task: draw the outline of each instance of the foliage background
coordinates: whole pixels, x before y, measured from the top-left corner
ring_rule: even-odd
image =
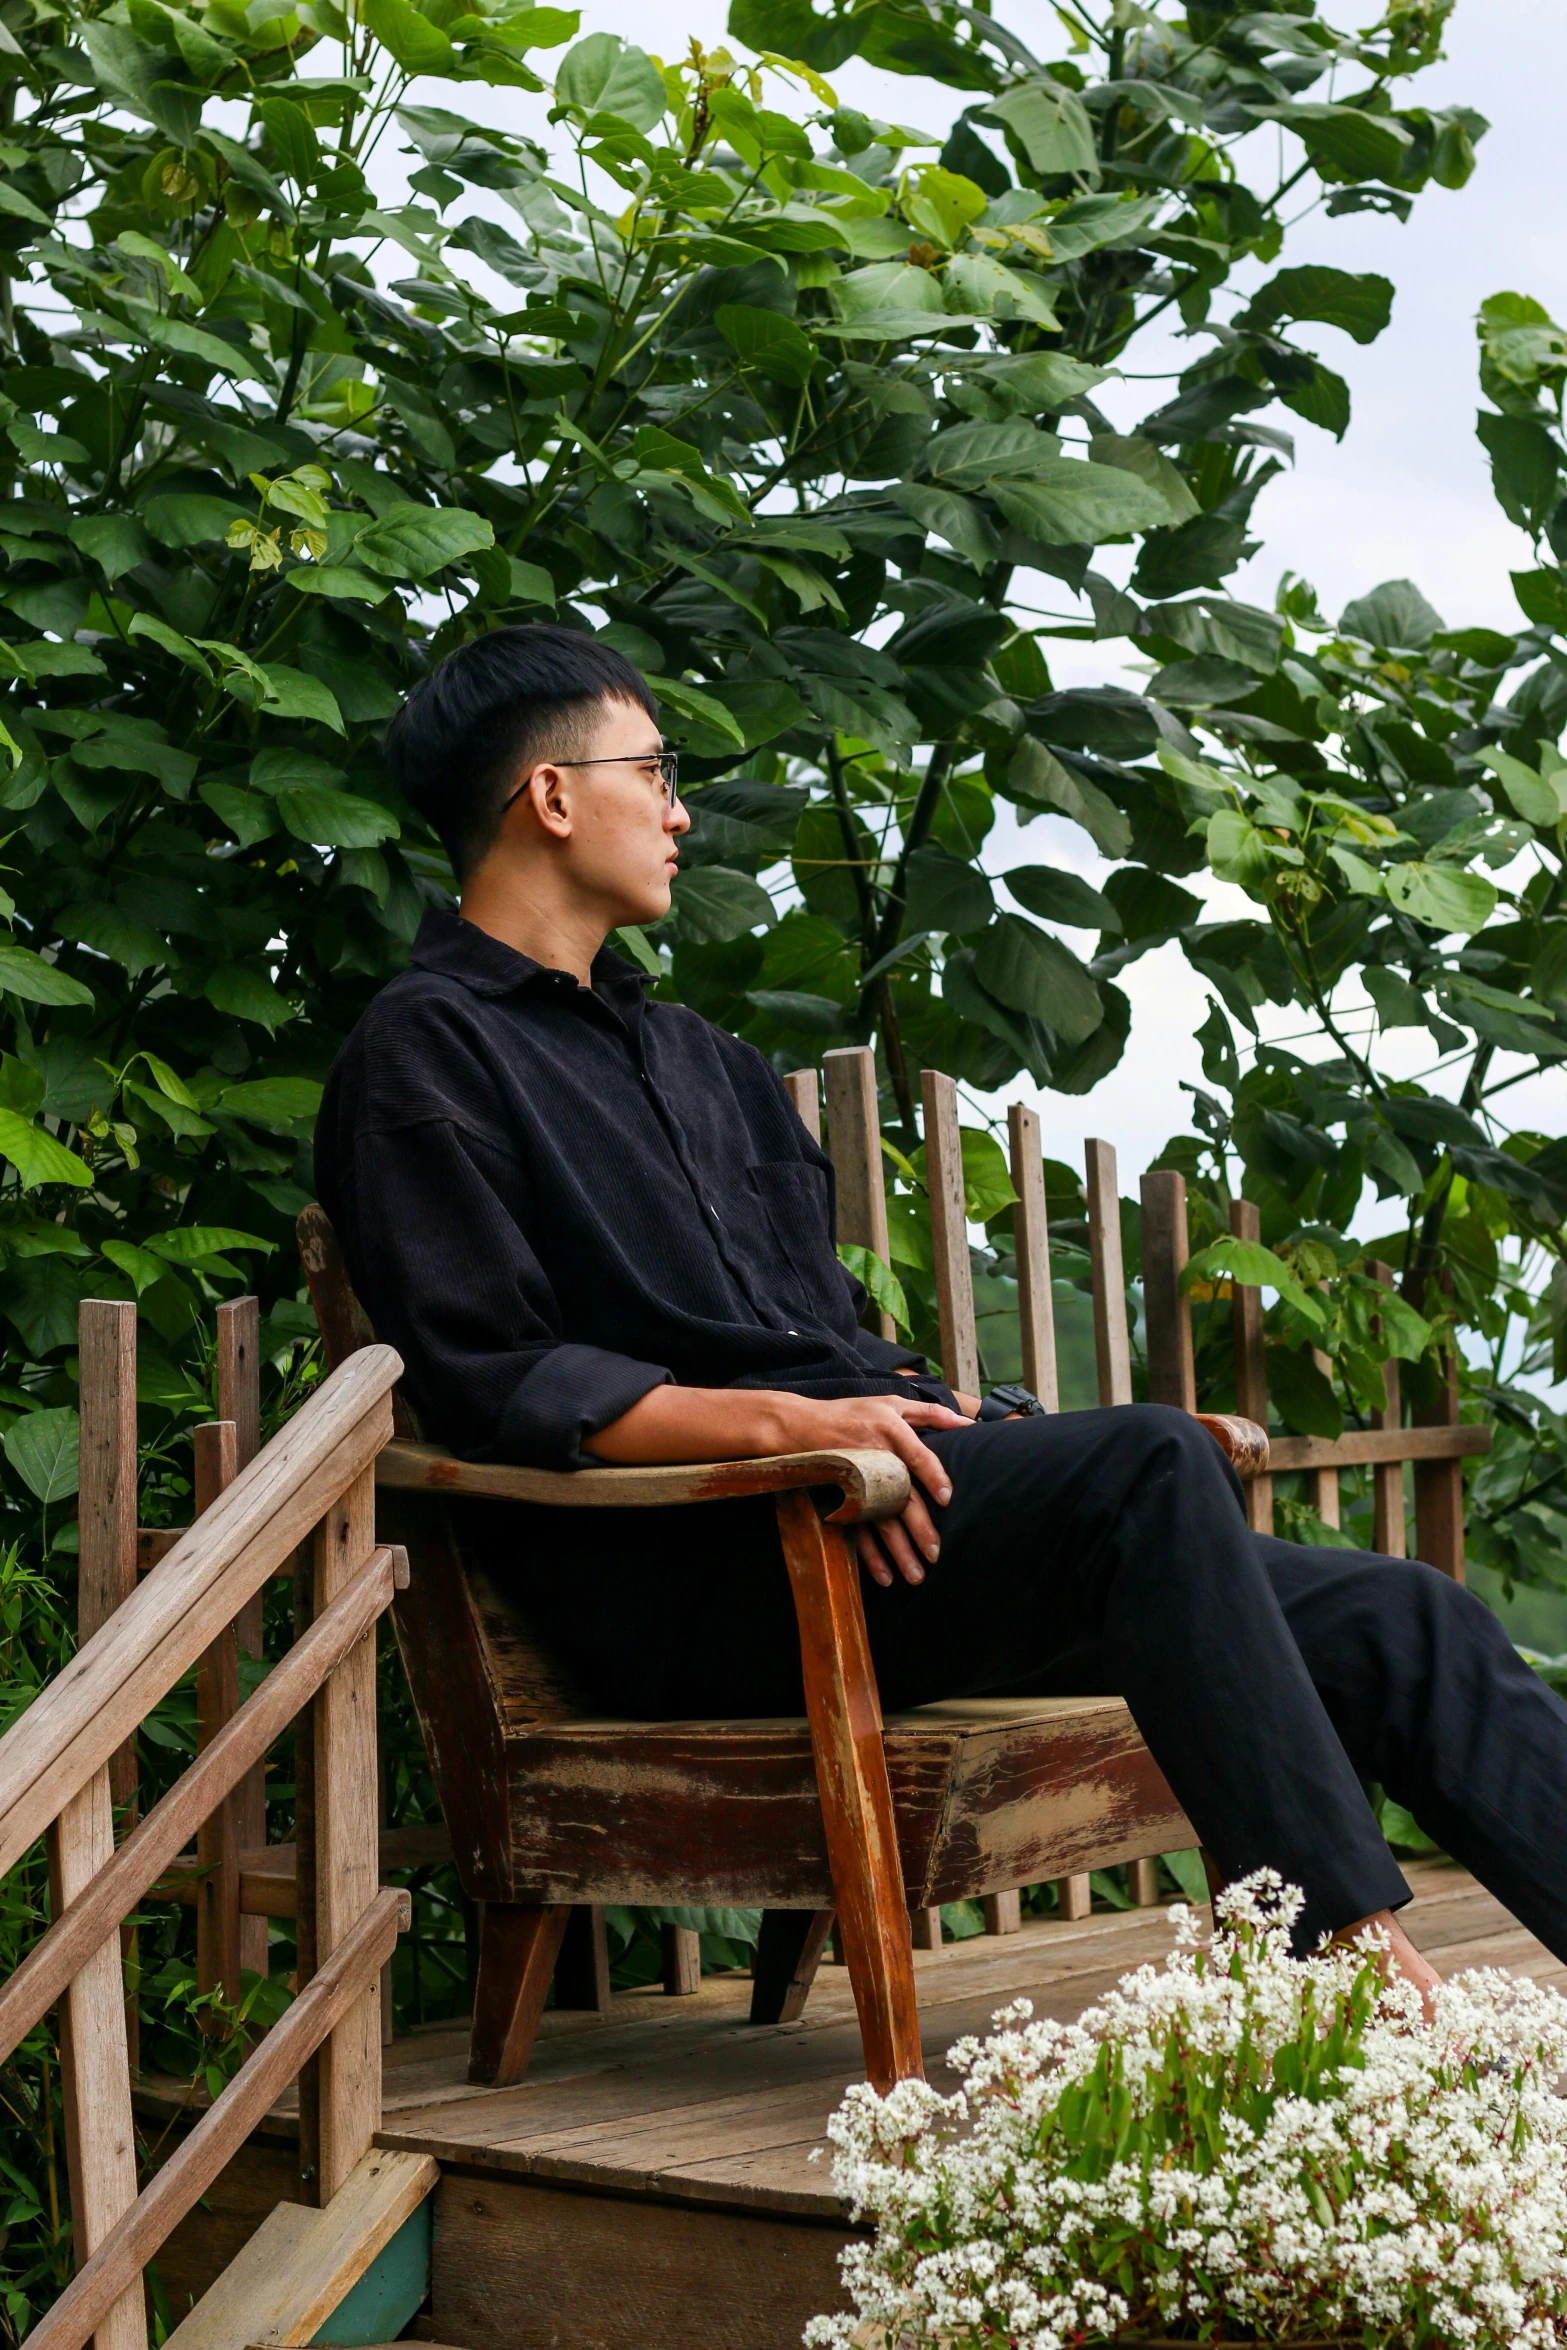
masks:
[[[1193,1131],[1168,1147],[1193,1188],[1204,1400],[1226,1400],[1227,1272],[1268,1279],[1274,1398],[1287,1425],[1314,1430],[1366,1411],[1387,1350],[1417,1394],[1456,1325],[1479,1366],[1465,1383],[1502,1432],[1475,1489],[1471,1543],[1512,1578],[1554,1576],[1567,1457],[1534,1378],[1560,1340],[1561,1146],[1506,1130],[1505,1085],[1564,1054],[1562,336],[1521,297],[1499,297],[1482,325],[1483,432],[1503,504],[1537,539],[1516,633],[1446,629],[1407,583],[1375,590],[1329,627],[1298,581],[1269,613],[1226,594],[1295,427],[1342,436],[1349,393],[1316,344],[1378,334],[1393,298],[1387,279],[1287,261],[1285,204],[1394,212],[1467,178],[1483,122],[1417,102],[1447,8],[1399,4],[1361,31],[1313,8],[1059,9],[1047,59],[985,9],[889,0],[832,12],[735,0],[734,49],[663,64],[558,10],[491,0],[236,1],[0,0],[0,430],[6,923],[0,1100],[5,1696],[14,1710],[70,1645],[76,1306],[83,1295],[136,1296],[141,1319],[145,1523],[189,1509],[189,1425],[212,1410],[207,1330],[215,1297],[259,1288],[274,1422],[316,1371],[290,1228],[310,1193],[309,1126],[329,1059],[451,875],[379,765],[379,728],[422,666],[475,629],[544,613],[605,632],[654,677],[695,816],[670,923],[623,941],[659,984],[794,1067],[836,1042],[874,1041],[885,1076],[893,1263],[862,1268],[906,1326],[937,1351],[915,1099],[921,1065],[950,1069],[974,1106],[965,1148],[989,1376],[1015,1368],[1007,1179],[987,1106],[1014,1079],[1082,1094],[1115,1069],[1130,1016],[1116,973],[1172,936],[1214,991]],[[42,2031],[6,2072],[10,2323],[66,2274],[50,2044]],[[142,1937],[148,2060],[189,2072],[232,2062],[244,2018],[199,2034],[183,1915],[150,1910]],[[453,1884],[434,1874],[398,1968],[405,2021],[462,2008],[464,1922]],[[1117,867],[1101,892],[1045,860],[998,875],[985,859],[997,807],[1069,816]],[[1134,433],[1114,432],[1093,398],[1150,322],[1179,318],[1193,360]],[[829,77],[850,55],[948,88],[956,118],[932,130],[840,107]],[[1390,1083],[1333,1011],[1345,975],[1362,974],[1384,1029],[1417,1022],[1432,1036],[1432,1081]],[[1048,1167],[1068,1372],[1084,1358],[1081,1196],[1074,1170]],[[1055,690],[1050,642],[1129,640],[1147,689]],[[427,1817],[431,1793],[391,1659],[386,1666],[394,1819]],[[144,1734],[143,1783],[154,1792],[194,1738],[186,1692]],[[1248,1045],[1262,1003],[1295,1004],[1315,1037],[1305,1054]],[[1207,922],[1191,879],[1211,871],[1247,890],[1254,919]],[[517,90],[548,101],[548,143],[482,125]],[[1220,1242],[1229,1194],[1262,1205],[1266,1262]],[[43,1896],[36,1868],[7,1887],[10,1948],[34,1929]],[[622,1980],[649,1971],[653,1919],[616,1918]],[[748,1921],[712,1918],[709,1962],[739,1956]],[[1132,543],[1128,588],[1096,569],[1095,547]],[[391,149],[411,160],[406,202],[384,197]],[[1284,170],[1260,167],[1256,126],[1277,124]],[[1365,1274],[1368,1253],[1401,1268],[1398,1301]],[[274,1834],[290,1819],[286,1759],[273,1775]]]

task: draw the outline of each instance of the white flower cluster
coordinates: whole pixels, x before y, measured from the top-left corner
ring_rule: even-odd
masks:
[[[1567,2064],[1567,2001],[1501,1969],[1474,1970],[1445,1984],[1429,2026],[1411,1985],[1384,1981],[1378,1937],[1294,1960],[1289,1941],[1301,1896],[1265,1870],[1224,1895],[1211,1945],[1188,1908],[1171,1910],[1177,1946],[1163,1967],[1142,1966],[1073,2025],[1034,2020],[1026,1999],[999,2013],[993,2038],[958,2042],[950,2058],[967,2085],[949,2100],[913,2081],[883,2097],[856,2085],[829,2126],[837,2189],[876,2232],[844,2253],[844,2277],[858,2314],[813,2319],[804,2340],[819,2350],[1044,2350],[1138,2336],[1423,2346],[1428,2350],[1556,2350],[1567,2341],[1567,2105],[1555,2087]]]

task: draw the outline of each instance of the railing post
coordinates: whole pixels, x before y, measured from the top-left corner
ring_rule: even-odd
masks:
[[[197,1831],[197,1975],[198,1993],[218,1992],[231,2010],[241,1998],[240,1851],[235,1793],[229,1793]],[[202,1657],[197,1672],[198,1749],[208,1746],[238,1710],[238,1643],[235,1623],[224,1627]],[[200,1424],[194,1431],[194,1514],[198,1518],[216,1502],[236,1476],[236,1429],[230,1420]],[[210,2013],[203,2018],[204,2030],[221,2037],[224,2022]]]
[[[1269,1425],[1261,1294],[1260,1287],[1232,1282],[1232,1321],[1237,1412],[1265,1429]],[[1273,1479],[1265,1473],[1249,1481],[1244,1489],[1249,1524],[1254,1531],[1273,1534]],[[1256,1204],[1239,1198],[1230,1200],[1229,1229],[1236,1238],[1254,1242],[1260,1240],[1260,1213]]]
[[[829,1050],[823,1058],[830,1150],[836,1176],[838,1238],[843,1243],[866,1247],[886,1261],[889,1256],[888,1222],[881,1152],[875,1056],[869,1047],[846,1047]],[[896,1336],[892,1315],[871,1307],[866,1324],[890,1341]]]
[[[216,1310],[218,1416],[235,1426],[235,1474],[244,1472],[260,1448],[259,1313],[257,1298],[249,1296],[220,1305]],[[266,1843],[265,1773],[258,1765],[236,1789],[232,1800],[235,1839],[242,1854]],[[268,1919],[242,1916],[239,1925],[239,1963],[241,1968],[264,1976],[268,1971]],[[263,1654],[263,1596],[259,1591],[238,1614],[235,1627],[238,1653],[259,1663]]]
[[[314,1703],[314,1762],[316,1964],[324,1965],[378,1894],[379,1876],[376,1740],[376,1647],[373,1627],[333,1672]],[[374,1983],[357,1998],[321,2048],[319,2063],[319,2203],[328,2204],[367,2150],[381,2119],[380,1989]],[[357,1477],[319,1525],[314,1544],[314,1607],[319,1614],[363,1566],[375,1544],[374,1468]]]
[[[1406,1556],[1406,1527],[1403,1462],[1397,1461],[1373,1466],[1373,1549],[1381,1555],[1399,1558]],[[1383,1365],[1385,1407],[1371,1415],[1373,1428],[1398,1431],[1402,1425],[1402,1401],[1398,1359],[1390,1358]],[[1385,1262],[1373,1261],[1368,1268],[1373,1277],[1390,1290],[1394,1284],[1393,1271]]]

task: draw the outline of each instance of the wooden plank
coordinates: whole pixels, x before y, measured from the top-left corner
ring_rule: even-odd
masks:
[[[1417,1555],[1462,1585],[1465,1581],[1462,1459],[1456,1446],[1438,1455],[1417,1454],[1414,1475]],[[1484,1435],[1488,1449],[1490,1429],[1466,1430],[1460,1427],[1456,1354],[1449,1354],[1439,1397],[1435,1407],[1415,1410],[1416,1428],[1407,1433],[1426,1433],[1451,1440],[1470,1434]],[[1452,1275],[1443,1273],[1441,1285],[1444,1292],[1451,1293]]]
[[[376,1723],[375,1639],[373,1629],[366,1632],[323,1684],[314,1703],[317,1966],[324,1966],[377,1898],[379,1888]],[[366,2152],[380,2120],[381,2047],[378,1991],[366,1992],[336,2026],[319,2055],[320,2143],[320,2200],[324,2204],[337,2194]],[[367,1468],[328,1510],[317,1531],[314,1548],[315,1605],[322,1611],[357,1577],[375,1547],[375,1495],[373,1473]]]
[[[281,1661],[228,1725],[95,1874],[55,1907],[54,1923],[0,1988],[0,2062],[7,2058],[116,1926],[181,1853],[205,1812],[287,1725],[340,1655],[357,1642],[390,1602],[398,1556],[383,1545],[356,1583]]]
[[[701,1985],[701,1959],[700,1934],[695,1930],[666,1921],[660,1928],[662,1983],[665,1995],[680,1997],[700,1995]]]
[[[879,1112],[874,1052],[866,1046],[828,1050],[823,1061],[828,1118],[829,1145],[836,1177],[838,1239],[844,1243],[866,1247],[888,1262],[889,1255],[885,1184],[880,1143]],[[896,1337],[892,1316],[874,1313],[871,1324],[887,1340]]]
[[[197,1981],[199,1993],[218,1992],[230,2010],[240,2003],[240,1840],[235,1793],[231,1790],[200,1824],[197,1833],[197,1857],[200,1874],[197,1895]],[[233,1719],[239,1708],[237,1628],[232,1623],[221,1630],[205,1652],[197,1669],[197,1744],[199,1753]],[[213,1506],[236,1476],[236,1427],[231,1419],[201,1424],[194,1431],[194,1508],[197,1519]],[[228,2029],[223,2015],[208,2010],[203,2028],[219,2036]]]
[[[789,1494],[778,1501],[778,1526],[799,1620],[805,1700],[834,1893],[837,1931],[844,1940],[869,2079],[883,2092],[900,2079],[923,2077],[907,1912],[874,1673],[870,1659],[855,1559],[842,1530],[824,1524],[807,1494]]]
[[[479,1496],[571,1507],[662,1507],[837,1484],[845,1494],[841,1520],[897,1514],[908,1500],[908,1477],[894,1455],[844,1448],[729,1462],[667,1466],[585,1469],[568,1473],[541,1471],[504,1464],[458,1461],[434,1446],[399,1440],[386,1446],[376,1463],[376,1482],[385,1489]]]
[[[1489,1426],[1437,1423],[1403,1428],[1349,1430],[1336,1439],[1309,1437],[1270,1437],[1270,1465],[1275,1471],[1333,1469],[1406,1459],[1421,1463],[1458,1463],[1462,1458],[1487,1453],[1493,1436]]]
[[[1156,1906],[1160,1900],[1158,1857],[1145,1855],[1132,1860],[1128,1865],[1128,1891],[1134,1907],[1145,1908]]]
[[[372,1461],[390,1425],[389,1389],[401,1366],[390,1347],[362,1351],[328,1378],[211,1510],[46,1687],[0,1741],[0,1875],[10,1869],[63,1806],[180,1677],[348,1482]]]
[[[944,1376],[951,1389],[977,1398],[981,1388],[955,1081],[940,1071],[925,1070],[920,1073],[928,1186]]]
[[[137,1316],[133,1301],[87,1299],[79,1307],[80,1492],[79,1503],[78,1638],[86,1643],[136,1589],[137,1421],[136,1412]],[[128,1737],[110,1761],[113,1802],[121,1808],[134,1805],[136,1784],[135,1747]]]
[[[940,1906],[918,1906],[911,1911],[911,1936],[915,1951],[940,1951],[944,1948]]]
[[[137,2196],[135,2139],[119,1926],[122,1910],[115,1909],[111,1927],[81,1961],[61,2000],[60,2052],[74,2249],[79,2273],[134,2204]],[[86,1787],[65,1806],[49,1833],[51,1905],[59,1918],[115,1858],[110,1773],[101,1767]],[[139,2269],[101,2302],[79,2340],[94,2330],[97,2350],[146,2350],[146,2329]]]
[[[1008,1107],[1011,1179],[1019,1200],[1013,1214],[1022,1350],[1022,1378],[1048,1412],[1059,1410],[1059,1387],[1040,1123],[1036,1113],[1019,1102]]]
[[[1090,1872],[1072,1874],[1056,1880],[1058,1897],[1058,1914],[1061,1919],[1073,1921],[1089,1918],[1092,1912],[1092,1889]]]
[[[205,2116],[93,2252],[71,2284],[40,2319],[28,2338],[30,2350],[80,2350],[121,2297],[139,2286],[141,2270],[274,2103],[303,2060],[359,2000],[374,1999],[378,1970],[395,1943],[406,1894],[383,1892],[244,2063]]]
[[[481,2350],[560,2342],[563,2311],[569,2310],[572,2350],[652,2350],[653,2345],[711,2342],[730,2350],[771,2350],[799,2339],[810,2316],[845,2305],[836,2263],[850,2231],[752,2213],[683,2209],[679,2205],[576,2195],[530,2181],[449,2176],[437,2192],[431,2326],[441,2337]]]
[[[1093,1305],[1099,1400],[1102,1406],[1130,1404],[1133,1399],[1115,1152],[1107,1142],[1090,1138],[1085,1146]]]
[[[1021,1928],[1020,1894],[1016,1889],[985,1895],[981,1902],[985,1933],[993,1937],[1018,1933]]]
[[[376,2148],[367,2153],[325,2210],[281,2202],[221,2277],[169,2337],[164,2350],[245,2350],[245,2346],[307,2345],[397,2231],[439,2183],[439,2165],[429,2155]]]
[[[1195,1413],[1197,1401],[1190,1310],[1179,1284],[1189,1256],[1185,1179],[1178,1171],[1154,1170],[1141,1177],[1143,1294],[1146,1326],[1146,1353],[1150,1400]]]
[[[1261,1287],[1232,1283],[1232,1325],[1237,1413],[1267,1430],[1268,1414]],[[1254,1477],[1246,1487],[1247,1519],[1254,1532],[1273,1533],[1273,1486],[1271,1473]],[[1260,1212],[1256,1204],[1242,1199],[1231,1199],[1228,1224],[1234,1237],[1253,1242],[1260,1241]],[[1270,1439],[1270,1452],[1277,1450]]]
[[[1402,1558],[1406,1555],[1406,1520],[1403,1463],[1383,1463],[1373,1467],[1373,1549],[1381,1555]],[[1386,1405],[1372,1415],[1372,1426],[1379,1431],[1397,1431],[1403,1425],[1399,1362],[1390,1358],[1382,1365]],[[1395,1279],[1390,1265],[1375,1260],[1367,1267],[1373,1278],[1391,1291]]]
[[[814,1141],[821,1144],[821,1089],[819,1073],[815,1068],[804,1068],[786,1074],[783,1081],[799,1117]]]
[[[258,1299],[250,1296],[219,1305],[216,1312],[218,1418],[235,1424],[236,1473],[248,1467],[260,1448],[260,1351]],[[265,1773],[259,1764],[230,1797],[236,1838],[243,1849],[266,1843]],[[237,1612],[235,1626],[238,1654],[259,1663],[263,1656],[263,1594],[259,1591]],[[239,1933],[240,1969],[266,1974],[268,1937],[265,1917],[242,1915]]]

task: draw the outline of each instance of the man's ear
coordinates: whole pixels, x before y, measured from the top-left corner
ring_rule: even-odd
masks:
[[[530,818],[544,835],[559,839],[568,838],[573,828],[570,780],[565,770],[548,762],[542,762],[535,766],[526,787],[517,804],[520,812],[526,809],[525,822]]]

